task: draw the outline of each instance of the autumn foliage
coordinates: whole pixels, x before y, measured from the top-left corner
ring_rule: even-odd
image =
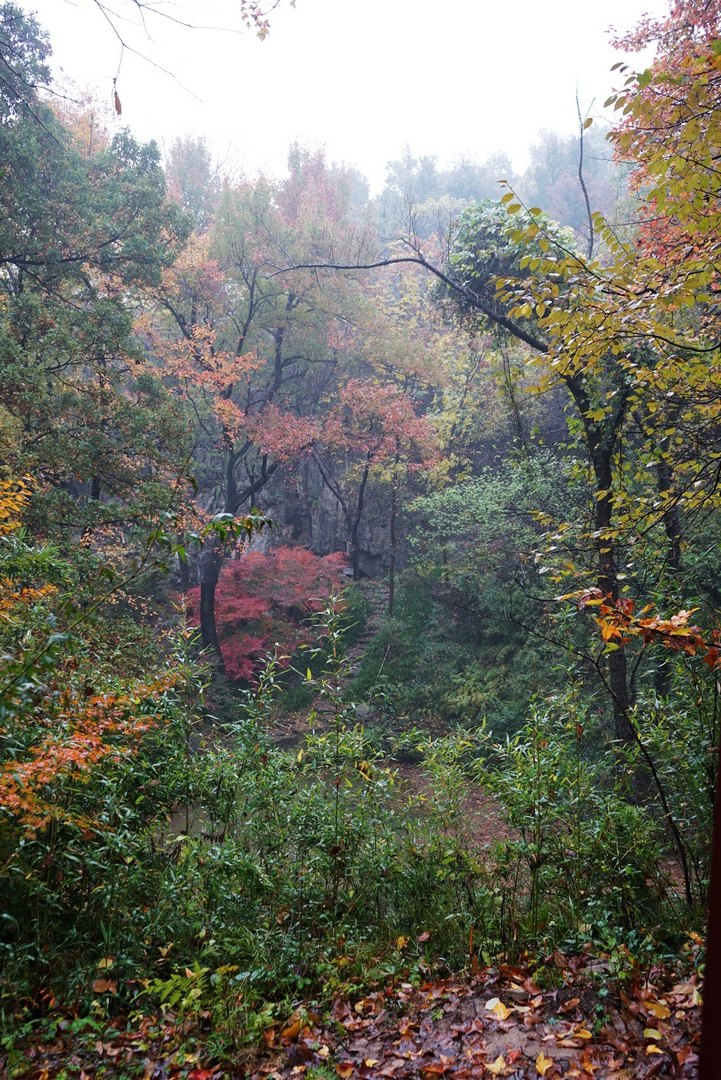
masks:
[[[159,724],[152,702],[178,682],[173,675],[146,686],[134,688],[133,692],[115,695],[106,693],[85,700],[75,692],[66,692],[60,711],[54,715],[44,734],[21,758],[10,758],[0,769],[0,803],[4,812],[22,831],[31,836],[53,824],[73,825],[89,835],[99,826],[91,811],[83,812],[68,797],[69,790],[78,789],[97,779],[99,770],[137,754],[143,735]]]
[[[617,648],[631,643],[633,639],[640,640],[644,646],[659,644],[673,652],[683,653],[688,656],[701,656],[713,671],[721,665],[721,630],[716,628],[705,634],[699,626],[690,623],[690,618],[697,608],[679,611],[666,619],[654,612],[653,604],[647,604],[637,612],[635,602],[629,597],[614,598],[595,587],[563,596],[561,600],[574,599],[580,610],[592,609],[603,641],[609,648]]]
[[[335,553],[322,557],[300,547],[280,547],[269,552],[249,551],[224,566],[220,574],[216,597],[216,618],[225,674],[232,679],[253,682],[260,663],[276,646],[282,655],[290,654],[312,637],[309,616],[322,609],[328,597],[340,590],[345,559],[341,553]],[[199,588],[194,588],[188,594],[191,618],[199,611]]]

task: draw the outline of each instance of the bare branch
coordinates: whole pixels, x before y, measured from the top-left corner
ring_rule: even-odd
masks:
[[[541,339],[537,337],[506,316],[494,310],[482,300],[469,288],[453,280],[441,269],[428,261],[419,250],[413,249],[416,253],[412,256],[395,256],[367,263],[317,263],[297,264],[277,270],[268,276],[272,277],[299,270],[365,271],[404,264],[418,265],[433,275],[465,300],[469,305],[482,314],[491,322],[500,327],[535,350],[544,354],[548,352],[548,345]]]

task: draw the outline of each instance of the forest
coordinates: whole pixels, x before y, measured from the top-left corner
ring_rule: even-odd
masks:
[[[503,155],[448,165],[406,149],[374,196],[360,170],[293,143],[283,178],[226,172],[202,135],[175,139],[165,154],[109,121],[95,102],[51,93],[51,40],[33,14],[7,0],[0,4],[0,1073],[11,1078],[434,1077],[719,1078],[721,1051],[710,1034],[721,1020],[721,895],[711,897],[721,691],[721,344],[718,309],[721,226],[721,1],[679,0],[616,42],[621,57],[649,49],[645,71],[624,60],[609,75],[610,127],[579,108],[576,134],[540,133],[522,173]],[[273,33],[273,13],[252,2],[240,7],[259,34]]]

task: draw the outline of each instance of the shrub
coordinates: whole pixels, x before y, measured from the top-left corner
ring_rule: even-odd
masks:
[[[226,563],[221,571],[216,594],[216,623],[225,672],[229,678],[248,683],[255,681],[262,659],[276,648],[281,656],[289,657],[303,644],[309,643],[313,637],[309,616],[321,609],[330,595],[340,591],[345,560],[339,552],[321,557],[302,547],[280,547],[267,552],[247,551],[236,560]],[[191,619],[199,610],[199,588],[194,588],[187,593]]]

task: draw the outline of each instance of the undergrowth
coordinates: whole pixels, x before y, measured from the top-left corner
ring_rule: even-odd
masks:
[[[415,979],[565,949],[599,948],[623,962],[672,950],[700,923],[704,892],[709,808],[702,800],[693,814],[685,801],[688,782],[706,783],[701,759],[676,782],[659,708],[650,737],[696,873],[691,904],[685,902],[672,868],[674,855],[655,797],[640,805],[629,786],[638,763],[612,749],[599,755],[593,720],[577,694],[535,704],[522,730],[500,742],[482,726],[437,738],[405,736],[418,762],[420,783],[409,790],[381,743],[354,721],[354,708],[344,700],[344,627],[332,605],[322,614],[323,646],[307,652],[298,668],[300,684],[327,703],[330,720],[322,730],[311,710],[306,742],[291,753],[273,746],[266,732],[283,672],[271,657],[254,692],[246,694],[234,721],[209,734],[203,707],[203,678],[189,633],[181,635],[170,672],[156,686],[114,688],[111,707],[117,719],[145,717],[140,728],[112,730],[113,750],[96,769],[70,768],[38,781],[26,806],[5,804],[0,821],[2,920],[0,1001],[9,1031],[61,1007],[92,1017],[166,1006],[179,1015],[206,1015],[240,1041],[254,1038],[269,1018],[300,1000],[326,1000],[378,982]],[[32,713],[16,723],[1,775],[6,778],[34,753],[49,722],[71,724],[73,699],[57,698],[54,717]],[[494,795],[507,828],[495,843],[480,846],[467,824],[468,801],[479,788]],[[698,714],[678,711],[674,721],[692,741]]]

